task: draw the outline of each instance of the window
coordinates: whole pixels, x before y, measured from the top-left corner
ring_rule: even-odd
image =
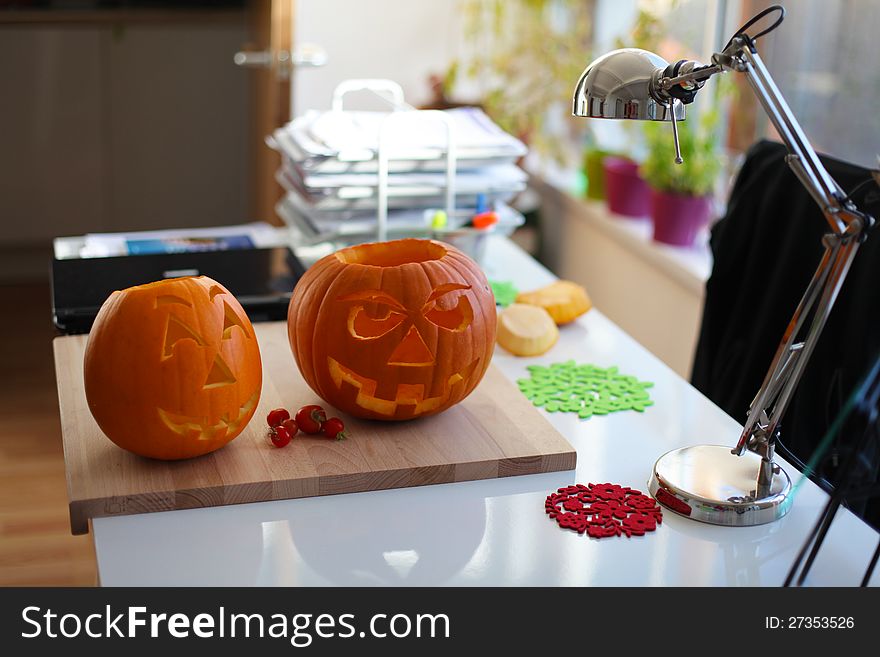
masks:
[[[880,0],[829,2],[821,0],[775,0],[786,8],[785,20],[779,28],[759,41],[759,53],[816,150],[867,167],[877,167],[880,150],[880,113],[875,109],[880,100],[880,44],[876,36],[880,31]],[[656,51],[669,60],[694,56],[706,62],[747,19],[774,2],[764,0],[601,0],[597,13],[597,34],[608,33],[604,28],[618,29],[618,39],[630,37],[640,10],[655,16],[658,21]],[[736,81],[741,90],[731,109],[729,145],[736,150],[744,150],[759,137],[775,137],[775,131],[743,79]],[[605,43],[605,50],[616,46]]]
[[[780,89],[816,150],[859,165],[877,168],[880,151],[880,112],[876,109],[880,100],[880,44],[876,36],[880,33],[880,0],[833,2],[817,0],[782,1],[787,10],[784,24],[761,42],[760,52]],[[765,116],[758,114],[757,134],[768,134],[771,129]],[[743,2],[744,7],[753,13],[765,3]]]

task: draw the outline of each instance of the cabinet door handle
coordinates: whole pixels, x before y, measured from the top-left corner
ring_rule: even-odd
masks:
[[[327,53],[323,47],[313,44],[304,43],[293,51],[281,50],[274,52],[269,50],[257,51],[240,51],[235,53],[233,60],[237,66],[252,68],[277,68],[279,77],[287,78],[295,67],[317,67],[324,66],[327,62]]]

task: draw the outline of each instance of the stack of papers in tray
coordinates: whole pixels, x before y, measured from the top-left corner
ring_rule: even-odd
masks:
[[[375,231],[378,200],[378,159],[380,132],[388,113],[359,111],[311,111],[275,131],[266,143],[282,154],[282,165],[276,173],[276,178],[288,194],[276,207],[279,215],[310,239],[331,239],[336,236],[367,235]],[[450,118],[456,158],[455,179],[455,212],[450,222],[450,229],[462,224],[480,208],[494,208],[499,214],[498,229],[509,231],[523,222],[522,216],[505,204],[526,187],[527,175],[514,163],[528,152],[523,143],[502,130],[479,108],[457,108],[443,112]],[[389,232],[407,233],[422,231],[431,224],[427,209],[443,209],[445,203],[447,131],[439,120],[399,121],[385,134],[382,146],[389,155],[387,196]]]
[[[374,173],[304,174],[287,161],[276,175],[277,180],[287,192],[297,194],[311,207],[317,210],[333,212],[357,209],[376,211],[378,175]],[[482,169],[458,171],[455,178],[456,194],[456,207],[475,207],[478,195],[482,194],[487,203],[504,202],[526,187],[527,175],[515,165],[495,165]],[[446,173],[415,171],[389,174],[388,199],[388,208],[414,208],[435,207],[444,202]]]
[[[270,146],[282,153],[302,171],[315,173],[376,172],[380,126],[388,115],[384,112],[332,111],[325,112],[311,111],[279,129],[267,140]],[[528,151],[522,142],[503,131],[479,108],[456,108],[445,112],[452,122],[459,170],[471,170],[494,164],[513,163]],[[394,157],[389,162],[390,171],[444,171],[445,161],[446,134],[438,121],[400,123],[388,137],[388,146]]]
[[[313,209],[303,204],[302,200],[295,194],[287,194],[276,206],[276,213],[290,226],[295,228],[300,237],[310,243],[338,240],[349,241],[369,241],[375,237],[376,217],[374,212],[349,211],[327,214]],[[388,214],[388,237],[435,236],[431,227],[432,209],[404,209],[390,210]],[[504,203],[497,203],[494,207],[499,219],[493,230],[507,235],[525,222],[523,215]],[[446,226],[449,231],[459,230],[473,212],[469,210],[457,211]]]

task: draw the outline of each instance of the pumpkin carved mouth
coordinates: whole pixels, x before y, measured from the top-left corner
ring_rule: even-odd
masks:
[[[398,383],[395,399],[384,399],[375,395],[379,383],[374,379],[362,375],[340,363],[335,359],[328,356],[328,368],[334,383],[341,391],[345,382],[357,389],[355,403],[362,408],[389,417],[394,416],[399,406],[410,407],[412,415],[416,416],[433,411],[443,405],[450,397],[456,388],[467,384],[480,362],[479,356],[464,368],[448,377],[440,394],[433,397],[426,397],[425,384]]]
[[[176,433],[196,441],[205,441],[221,439],[228,433],[237,434],[239,428],[243,421],[247,419],[259,400],[259,389],[240,408],[235,418],[231,418],[229,413],[224,414],[216,424],[208,424],[208,418],[190,416],[172,413],[161,408],[157,408],[160,419],[167,427]]]

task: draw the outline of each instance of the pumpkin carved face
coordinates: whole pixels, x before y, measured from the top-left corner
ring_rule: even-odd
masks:
[[[254,414],[261,393],[262,371],[259,349],[250,320],[234,296],[220,284],[207,277],[171,279],[114,292],[100,309],[88,339],[84,364],[85,390],[91,413],[105,434],[120,447],[141,455],[161,459],[182,459],[215,451],[236,437]]]
[[[306,272],[293,292],[288,317],[289,337],[293,353],[304,378],[316,393],[332,405],[354,416],[391,420],[406,419],[439,412],[462,400],[476,387],[488,367],[494,346],[496,314],[494,298],[483,273],[475,263],[452,246],[433,241],[412,239],[350,247],[322,259]]]

